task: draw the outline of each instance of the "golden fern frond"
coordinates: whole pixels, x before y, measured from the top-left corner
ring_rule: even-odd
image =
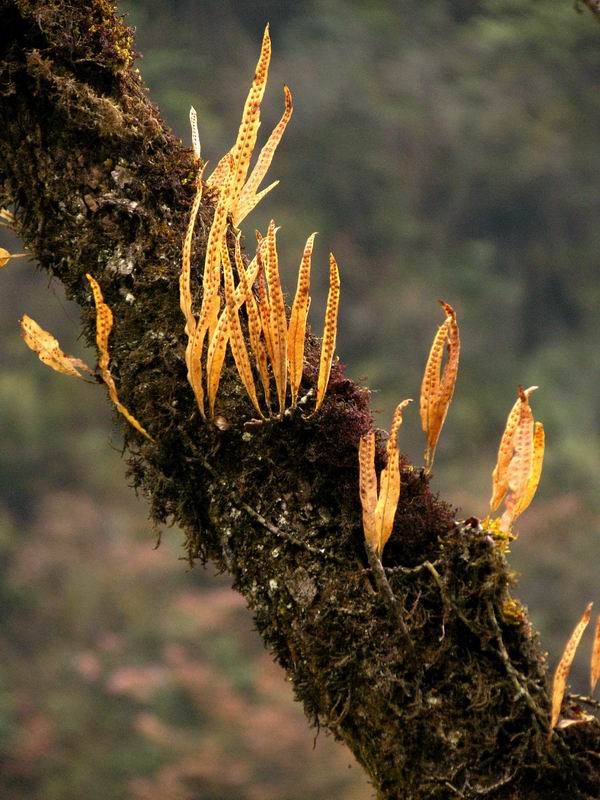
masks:
[[[188,366],[188,379],[194,392],[201,415],[205,419],[204,398],[204,389],[202,383],[202,359],[205,337],[209,333],[209,346],[217,327],[220,305],[219,289],[220,283],[220,256],[221,242],[225,234],[231,193],[232,159],[228,159],[228,175],[221,189],[207,243],[203,277],[203,295],[200,313],[186,352],[186,362]]]
[[[221,157],[212,173],[206,180],[207,187],[220,190],[227,179],[230,169],[230,161],[233,156],[233,148]]]
[[[222,249],[222,260],[224,271],[224,278],[226,306],[228,316],[229,338],[231,348],[238,373],[254,406],[261,417],[264,417],[258,401],[249,357],[238,313],[237,300],[233,271],[225,239],[223,240]],[[241,290],[239,296],[243,296]]]
[[[267,194],[279,184],[280,180],[275,180],[264,189],[246,200],[238,202],[238,204],[235,221],[239,225]]]
[[[272,346],[272,367],[278,400],[280,416],[284,414],[287,383],[287,322],[285,304],[280,279],[276,239],[276,231],[274,221],[270,221],[267,236],[267,252],[265,268],[269,303],[269,314],[268,321],[270,338]]]
[[[402,423],[403,410],[413,400],[407,399],[400,403],[395,410],[387,445],[387,465],[382,471],[380,477],[380,485],[375,514],[377,538],[376,550],[379,557],[381,559],[384,548],[392,532],[401,489],[400,454],[397,444],[397,437],[399,428]]]
[[[210,417],[214,418],[214,410],[228,342],[230,341],[231,328],[227,304],[221,313],[209,342],[206,360],[206,373],[207,395]],[[234,305],[236,316],[245,299],[242,286],[238,285],[234,291]],[[247,283],[254,284],[258,271],[258,265],[255,260],[248,268],[248,274],[243,273]],[[225,239],[222,246],[225,247]]]
[[[255,358],[263,387],[267,407],[270,408],[270,382],[266,348],[261,338],[261,319],[256,300],[252,290],[260,266],[258,256],[253,260],[256,270],[253,277],[250,281],[247,277],[242,258],[240,240],[241,235],[238,231],[235,241],[235,257],[239,280],[238,288],[241,288],[245,298],[250,345]]]
[[[291,391],[291,403],[292,409],[296,405],[299,388],[302,379],[307,318],[311,300],[309,295],[311,263],[312,254],[316,232],[310,235],[306,242],[299,270],[296,293],[292,305],[288,329],[288,363]]]
[[[600,676],[600,615],[598,615],[596,621],[590,666],[590,692],[593,696]]]
[[[189,115],[191,130],[192,142],[192,146],[194,157],[197,162],[201,160],[201,147],[197,121],[197,113],[193,106],[190,109]]]
[[[196,324],[192,308],[191,281],[191,254],[193,238],[197,217],[201,204],[203,191],[202,182],[202,175],[205,168],[201,168],[198,173],[196,184],[196,191],[184,240],[182,256],[182,270],[179,278],[180,296],[180,307],[185,319],[185,332],[189,340],[193,336]],[[186,363],[188,354],[186,350]]]
[[[232,213],[235,219],[236,211],[241,192],[248,172],[250,162],[256,141],[260,119],[260,107],[265,91],[271,54],[271,43],[269,35],[269,26],[267,25],[264,32],[260,54],[257,64],[253,81],[244,106],[241,122],[236,142],[232,150],[235,166],[235,171],[232,189]]]
[[[581,619],[575,628],[566,646],[555,672],[554,677],[552,691],[552,703],[550,727],[548,737],[550,739],[554,728],[558,722],[568,678],[577,648],[590,619],[592,606],[593,604],[589,603]]]
[[[500,443],[497,458],[497,462],[492,474],[492,496],[490,502],[490,507],[493,512],[497,509],[508,491],[508,472],[514,451],[514,438],[521,416],[521,411],[523,404],[528,402],[529,395],[539,387],[535,386],[529,387],[526,391],[519,386],[517,399],[508,416],[507,421]]]
[[[257,162],[241,192],[236,212],[233,217],[234,225],[238,226],[248,214],[268,192],[277,185],[278,180],[261,192],[257,189],[267,173],[278,145],[282,138],[293,112],[292,95],[288,87],[284,84],[285,110],[280,120],[272,132],[267,142],[263,147],[259,155]]]
[[[108,340],[112,330],[113,320],[112,312],[104,300],[99,284],[89,273],[85,275],[92,289],[96,310],[96,342],[100,354],[98,364],[104,382],[108,388],[109,396],[116,408],[134,428],[148,439],[154,441],[148,432],[119,400],[115,384],[109,368],[110,359],[108,347]]]
[[[454,309],[444,301],[440,301],[446,315],[446,320],[439,328],[434,340],[427,362],[422,383],[420,407],[422,426],[426,436],[426,445],[424,457],[425,468],[428,473],[433,465],[437,444],[454,392],[458,371],[460,351],[460,335]],[[448,356],[442,375],[441,370],[445,346],[447,346]]]
[[[545,434],[543,424],[539,421],[535,423],[533,438],[533,448],[531,468],[526,485],[520,496],[515,499],[515,506],[512,517],[511,526],[516,521],[517,517],[521,515],[530,505],[534,497],[541,478],[545,446]]]
[[[89,383],[94,382],[87,379],[81,374],[81,370],[94,377],[94,372],[81,360],[65,354],[62,350],[56,338],[49,332],[45,330],[34,320],[25,314],[20,322],[22,336],[27,346],[38,355],[40,361],[59,373],[78,378]]]
[[[316,403],[315,408],[308,418],[314,416],[320,408],[324,399],[329,381],[330,374],[336,343],[340,290],[340,281],[338,265],[332,253],[329,255],[329,289],[326,307],[317,389]]]
[[[375,513],[377,504],[377,480],[375,468],[375,435],[373,431],[361,437],[359,444],[359,487],[362,510],[363,528],[366,541],[376,551],[378,544],[378,539]]]

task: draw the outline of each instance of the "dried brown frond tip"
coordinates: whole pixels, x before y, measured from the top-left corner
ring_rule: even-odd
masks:
[[[359,446],[359,482],[365,540],[381,560],[384,547],[392,532],[401,489],[400,454],[397,444],[397,434],[402,421],[403,410],[413,400],[407,399],[400,403],[395,411],[387,444],[387,465],[381,472],[378,491],[374,461],[375,449],[375,434],[371,432],[360,439]]]
[[[437,444],[454,393],[458,371],[460,352],[460,335],[455,311],[447,302],[439,301],[446,315],[446,319],[438,329],[427,360],[421,387],[420,412],[422,428],[426,436],[426,446],[424,456],[425,469],[429,473],[433,465]],[[442,373],[442,365],[445,350],[447,354],[446,362]]]
[[[151,441],[155,441],[146,430],[119,400],[115,384],[109,368],[110,359],[108,347],[108,340],[112,329],[113,321],[112,311],[104,301],[100,286],[90,274],[85,275],[92,289],[96,310],[96,341],[99,352],[99,358],[98,365],[101,371],[102,378],[108,389],[110,398],[119,413],[140,433]]]
[[[59,343],[53,335],[39,326],[37,322],[25,314],[20,322],[22,337],[29,348],[35,352],[43,363],[59,373],[78,378],[88,383],[95,382],[87,380],[81,373],[82,371],[94,377],[94,372],[80,359],[66,355],[61,349]]]
[[[590,619],[593,603],[589,603],[582,617],[575,628],[567,644],[556,669],[553,682],[552,693],[552,701],[550,727],[548,737],[551,738],[552,732],[558,722],[565,692],[568,678],[578,645]]]

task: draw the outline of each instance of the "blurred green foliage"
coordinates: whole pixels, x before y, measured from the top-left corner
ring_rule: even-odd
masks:
[[[130,0],[124,5],[145,59],[139,64],[152,96],[179,135],[189,143],[187,116],[191,103],[198,111],[204,156],[214,164],[234,139],[265,21],[270,20],[274,48],[270,84],[264,104],[263,137],[281,114],[283,81],[294,91],[295,114],[270,173],[283,182],[245,223],[246,238],[276,217],[289,290],[307,233],[320,230],[314,262],[313,320],[321,320],[325,297],[328,248],[334,249],[343,276],[338,351],[352,376],[367,379],[383,423],[400,397],[417,396],[426,355],[442,315],[435,301],[443,297],[458,310],[464,348],[457,391],[441,438],[434,479],[441,492],[470,514],[484,515],[498,440],[518,383],[540,385],[532,406],[548,432],[547,460],[537,499],[521,521],[511,561],[525,574],[517,594],[527,600],[554,660],[587,601],[598,597],[596,565],[600,527],[600,401],[597,386],[600,283],[600,37],[593,20],[554,0],[431,0],[427,3],[341,0],[282,3],[275,0]],[[229,799],[366,798],[370,793],[342,750],[319,747],[314,755],[299,710],[293,708],[280,675],[259,650],[236,596],[198,571],[185,573],[173,535],[158,552],[125,490],[117,443],[106,447],[111,414],[100,390],[49,373],[20,345],[15,321],[25,311],[58,335],[67,352],[78,352],[76,310],[63,304],[23,262],[2,270],[0,408],[3,444],[0,454],[0,794],[14,800]],[[400,445],[419,464],[423,445],[415,408],[403,425]]]

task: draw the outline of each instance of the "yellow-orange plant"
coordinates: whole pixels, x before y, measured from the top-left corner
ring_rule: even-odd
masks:
[[[589,603],[582,617],[576,626],[567,644],[556,669],[554,676],[552,690],[551,718],[550,722],[549,737],[552,735],[552,731],[558,722],[565,692],[568,678],[577,648],[590,619],[591,611],[593,603]]]
[[[375,433],[372,431],[360,438],[359,446],[359,483],[363,522],[363,529],[366,541],[381,559],[384,548],[391,534],[401,490],[400,455],[397,443],[398,430],[402,422],[403,409],[413,400],[407,399],[398,405],[394,413],[387,445],[387,464],[380,474],[378,490],[375,466]]]
[[[491,511],[496,511],[503,500],[505,509],[500,521],[500,528],[507,532],[511,530],[516,520],[530,504],[536,492],[540,479],[542,470],[545,444],[544,428],[541,422],[535,422],[529,400],[530,395],[539,387],[533,386],[525,390],[519,386],[517,399],[511,410],[500,442],[496,464],[492,477],[492,496],[490,502]]]
[[[185,319],[187,372],[201,415],[206,416],[205,397],[208,401],[208,414],[214,418],[216,398],[228,345],[243,384],[260,418],[271,418],[271,377],[274,382],[278,408],[277,416],[281,419],[286,409],[289,382],[292,409],[297,405],[303,365],[307,315],[309,304],[310,266],[314,234],[307,240],[301,264],[296,295],[288,323],[280,277],[275,224],[272,220],[264,240],[260,235],[255,260],[247,270],[241,254],[239,224],[274,185],[258,191],[293,112],[292,96],[288,87],[284,86],[285,104],[284,113],[262,149],[253,170],[248,174],[260,122],[260,108],[267,81],[271,50],[267,25],[254,78],[244,108],[236,142],[205,182],[210,191],[218,193],[214,217],[209,232],[204,265],[202,302],[197,318],[193,311],[191,285],[191,258],[193,237],[203,192],[203,167],[199,167],[194,198],[183,246],[180,280],[180,306]],[[335,347],[340,282],[337,264],[330,255],[330,282],[314,413],[320,408],[327,388]],[[192,108],[190,116],[194,157],[200,161],[200,147],[196,116]],[[236,286],[228,240],[229,220],[233,223],[234,257],[238,278]],[[262,383],[266,408],[261,405],[256,388],[254,367]],[[245,312],[250,351],[247,346],[240,312]],[[224,277],[225,310],[221,311],[221,273]]]
[[[92,289],[96,310],[96,341],[99,353],[98,367],[103,381],[107,387],[110,398],[119,413],[137,430],[150,441],[154,441],[148,432],[120,401],[118,395],[114,379],[110,371],[110,359],[108,343],[113,324],[113,316],[110,308],[104,301],[100,286],[90,274],[85,275]],[[20,323],[23,338],[28,347],[35,352],[44,364],[63,374],[90,382],[80,373],[83,371],[95,377],[95,373],[81,360],[65,354],[54,336],[40,326],[30,316],[24,315]]]
[[[424,461],[426,472],[430,471],[433,465],[437,444],[454,392],[458,371],[460,352],[460,333],[454,309],[443,301],[439,301],[447,317],[436,333],[427,361],[421,386],[420,405],[420,413],[422,428],[426,436],[426,446],[424,456]],[[447,357],[442,373],[442,363],[447,350]]]

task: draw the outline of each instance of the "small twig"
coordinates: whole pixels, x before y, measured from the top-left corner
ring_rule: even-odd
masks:
[[[365,548],[370,566],[378,588],[386,599],[388,605],[394,613],[399,626],[409,646],[411,654],[415,654],[414,646],[407,626],[404,617],[403,610],[394,594],[386,576],[384,568],[373,547],[365,540]]]
[[[405,567],[400,565],[396,565],[388,568],[388,572],[392,574],[396,573],[407,574],[417,574],[425,570],[430,571],[430,566],[436,567],[441,561],[437,560],[433,562],[426,561],[413,567]]]
[[[541,728],[546,729],[548,721],[536,702],[532,698],[526,685],[525,680],[513,665],[503,640],[502,632],[497,620],[492,603],[489,599],[486,604],[489,617],[492,622],[496,635],[499,653],[504,664],[507,672],[513,683],[517,692],[517,696],[522,696]]]
[[[597,709],[600,709],[600,701],[585,695],[582,695],[574,693],[567,693],[567,699],[580,703],[584,704]]]
[[[333,554],[327,553],[324,549],[315,547],[307,543],[290,533],[283,531],[270,522],[254,509],[246,503],[241,503],[240,506],[245,511],[265,528],[278,537],[304,549],[313,554],[321,557],[325,556],[327,559],[346,564],[348,562]],[[199,455],[198,456],[204,466],[214,479],[224,480],[218,477],[215,470],[203,456]]]
[[[473,791],[477,792],[477,796],[483,796],[487,795],[504,786],[511,782],[515,777],[517,773],[518,768],[512,772],[505,776],[495,783],[486,787],[473,786]]]
[[[477,635],[473,628],[472,624],[458,606],[449,595],[439,573],[432,562],[426,561],[423,565],[432,575],[439,589],[444,605],[454,611],[456,615],[474,635]]]
[[[246,503],[241,503],[240,507],[244,510],[267,530],[277,536],[295,545],[303,548],[315,555],[324,556],[328,555],[324,549],[314,547],[290,533],[283,531],[270,522],[254,509]],[[338,560],[335,556],[329,555],[328,557]]]

